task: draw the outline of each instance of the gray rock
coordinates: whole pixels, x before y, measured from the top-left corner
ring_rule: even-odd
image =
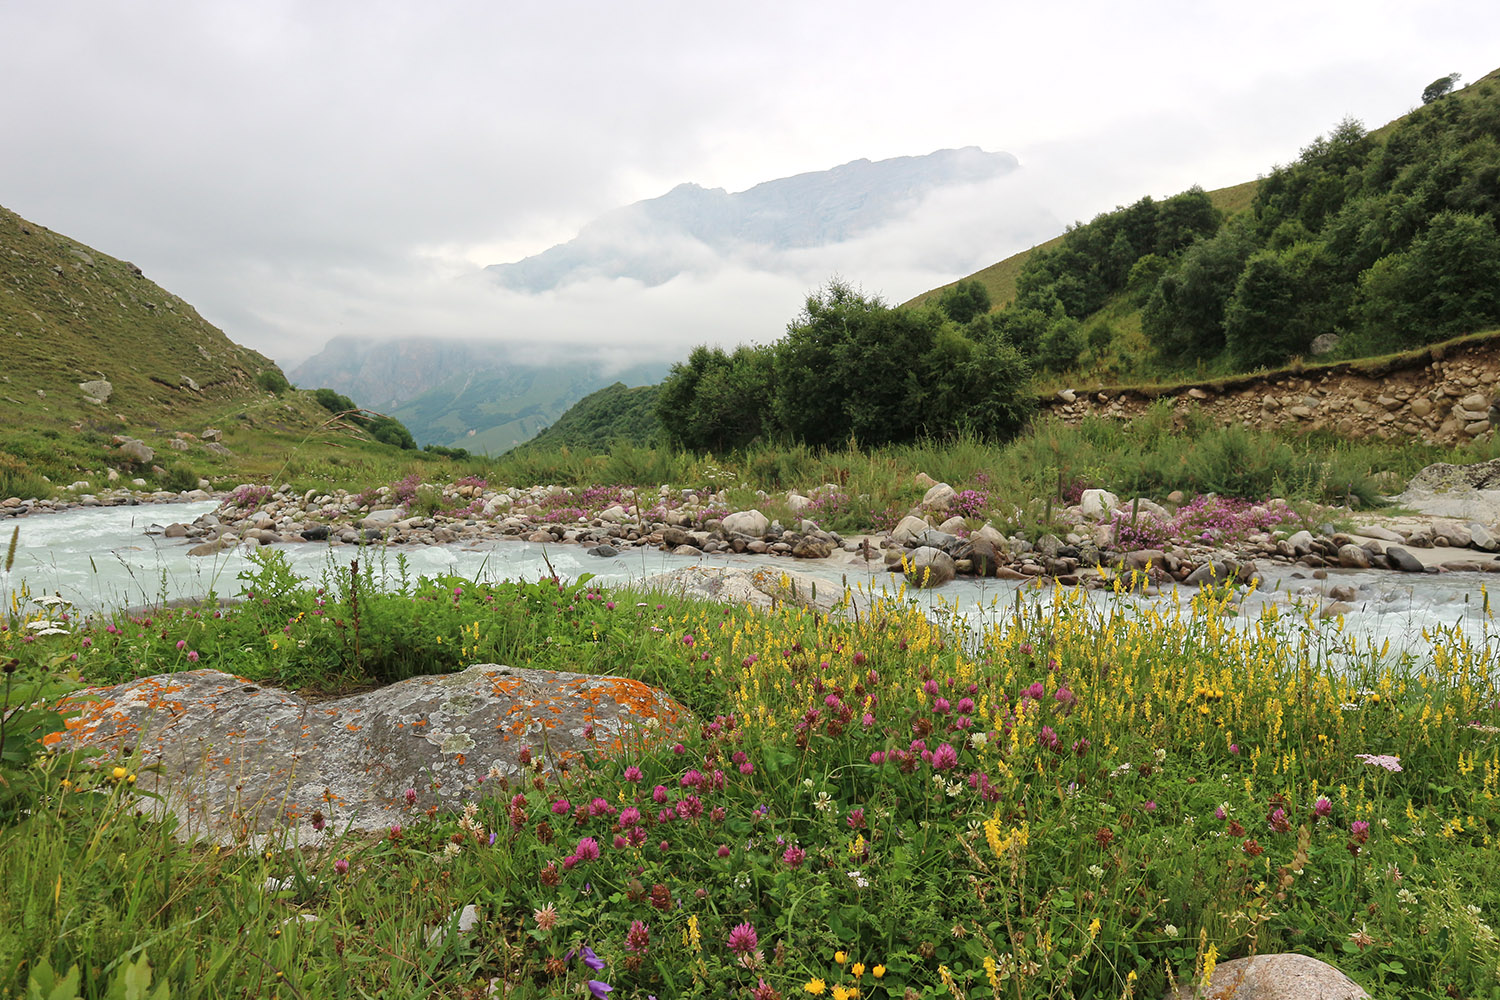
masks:
[[[619,555],[619,550],[613,546],[608,544],[599,544],[586,550],[588,555],[604,558],[611,558]]]
[[[993,577],[1004,562],[994,543],[975,534],[957,551],[955,561],[956,565],[968,562],[970,571],[978,576]]]
[[[687,531],[679,527],[668,526],[661,532],[663,543],[670,548],[675,548],[679,546],[693,544],[693,539]]]
[[[959,546],[959,540],[956,535],[934,528],[929,528],[916,535],[913,540],[919,546],[928,546],[950,552],[954,551]]]
[[[111,755],[133,746],[152,769],[141,768],[138,788],[163,797],[137,799],[139,808],[176,815],[179,837],[205,836],[221,843],[303,822],[320,810],[333,828],[369,832],[407,821],[431,804],[450,810],[479,795],[481,780],[493,769],[514,780],[528,772],[518,757],[528,746],[545,774],[561,761],[583,763],[583,754],[608,753],[638,739],[666,736],[690,722],[688,710],[660,691],[630,679],[479,664],[455,674],[419,677],[363,694],[311,706],[297,696],[208,669],[154,676],[109,688],[87,689],[63,704],[81,713],[63,743],[98,748]],[[409,807],[404,797],[407,788],[416,789],[417,803]]]
[[[1298,1000],[1362,1000],[1369,995],[1355,982],[1335,967],[1312,957],[1289,953],[1277,953],[1230,960],[1216,965],[1209,984],[1200,992],[1195,992],[1195,984],[1179,986],[1169,1000],[1192,1000],[1198,996],[1208,1000]]]
[[[1378,525],[1369,525],[1352,528],[1352,533],[1362,537],[1400,543],[1406,541],[1406,537],[1397,532]]]
[[[389,509],[374,510],[360,520],[359,526],[363,528],[384,528],[392,526],[402,519],[402,511],[397,508],[387,508]]]
[[[321,541],[325,540],[329,537],[330,531],[328,525],[312,525],[303,528],[300,533],[303,539],[309,541]]]
[[[919,587],[937,587],[952,581],[956,575],[956,565],[952,557],[942,550],[929,546],[920,546],[908,553],[905,562],[905,575],[909,584]]]
[[[212,427],[206,427],[200,434],[200,439],[204,441],[213,442],[219,442],[222,438],[222,433],[219,429]]]
[[[122,457],[141,465],[150,464],[154,459],[154,450],[139,440],[134,438],[124,437],[117,439],[117,453]]]
[[[1204,562],[1189,573],[1184,583],[1201,586],[1205,584],[1220,585],[1228,583],[1238,578],[1239,565],[1233,560],[1224,559]]]
[[[732,513],[722,518],[721,527],[725,534],[739,534],[755,537],[764,536],[770,528],[770,520],[758,510],[753,509],[746,511]]]
[[[804,537],[795,543],[792,548],[791,553],[796,558],[826,558],[832,553],[833,547],[831,541],[812,537]]]
[[[929,509],[946,511],[958,493],[949,484],[940,482],[928,489],[922,500],[922,506]]]
[[[1482,551],[1494,552],[1500,549],[1500,541],[1483,525],[1476,522],[1471,522],[1466,525],[1471,535],[1471,546]]]
[[[102,403],[107,402],[112,394],[113,388],[109,381],[102,379],[96,379],[77,384],[85,396],[92,400]]]
[[[1338,345],[1340,338],[1338,334],[1332,333],[1324,333],[1314,338],[1310,346],[1310,353],[1315,356],[1321,356],[1332,352]]]
[[[1098,521],[1107,519],[1110,515],[1119,505],[1119,498],[1114,494],[1104,489],[1089,489],[1083,491],[1080,498],[1079,507],[1080,511],[1085,518]]]
[[[1285,540],[1293,551],[1294,555],[1299,556],[1305,555],[1312,550],[1314,538],[1305,528],[1294,533]]]
[[[1384,553],[1392,568],[1403,572],[1418,573],[1424,572],[1424,567],[1421,561],[1404,549],[1397,546],[1389,546]]]
[[[925,519],[912,515],[907,515],[896,525],[891,534],[892,539],[903,545],[911,543],[923,532],[928,530],[929,526]]]
[[[1040,536],[1033,549],[1046,559],[1055,558],[1064,545],[1061,539],[1051,533]]]
[[[1344,568],[1363,569],[1371,568],[1371,552],[1363,547],[1351,544],[1347,544],[1339,547],[1337,554],[1339,565]]]

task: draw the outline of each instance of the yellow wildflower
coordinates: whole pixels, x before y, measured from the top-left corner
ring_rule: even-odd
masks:
[[[840,965],[846,964],[848,960],[848,956],[846,952],[842,950],[837,950],[834,955],[834,960]]]
[[[883,978],[887,968],[881,964],[876,964],[871,971],[873,977],[877,979]]]
[[[825,992],[826,986],[824,980],[820,978],[813,978],[803,985],[803,990],[807,993],[815,995],[820,995]]]

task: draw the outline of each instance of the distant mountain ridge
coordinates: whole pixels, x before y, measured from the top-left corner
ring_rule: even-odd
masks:
[[[475,453],[498,454],[525,441],[553,423],[577,400],[622,378],[634,384],[659,381],[667,373],[667,363],[644,364],[610,370],[601,363],[581,361],[541,364],[516,361],[514,345],[417,337],[373,341],[341,335],[291,373],[293,381],[303,388],[327,387],[350,397],[358,405],[389,414],[406,425],[420,445],[434,444],[464,448]]]
[[[652,287],[738,252],[780,251],[836,244],[873,230],[914,206],[917,201],[942,187],[986,181],[1010,173],[1020,165],[1014,155],[969,147],[875,161],[860,159],[832,168],[764,182],[738,193],[686,183],[659,197],[616,209],[587,224],[573,240],[516,262],[492,265],[485,270],[502,286],[533,294],[591,278],[632,278]]]

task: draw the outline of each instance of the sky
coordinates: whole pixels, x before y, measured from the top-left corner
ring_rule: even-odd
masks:
[[[1022,3],[766,2],[754,4],[567,2],[157,2],[0,0],[7,80],[28,83],[0,88],[0,206],[138,266],[237,340],[292,368],[337,335],[474,337],[505,341],[524,359],[672,360],[697,343],[771,342],[812,292],[835,274],[893,303],[994,262],[1117,205],[1199,184],[1210,190],[1263,174],[1348,116],[1374,128],[1416,106],[1427,83],[1452,71],[1472,82],[1500,65],[1500,5],[1492,2],[1112,2]],[[653,288],[601,279],[534,296],[497,289],[478,269],[545,251],[603,212],[692,182],[733,191],[799,172],[967,145],[1015,154],[1022,167],[1000,182],[942,192],[887,228],[846,243],[762,261],[728,260]]]

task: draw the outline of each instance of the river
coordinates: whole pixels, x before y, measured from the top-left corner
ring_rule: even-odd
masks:
[[[101,612],[216,594],[227,599],[241,592],[240,572],[256,568],[246,552],[234,548],[206,558],[186,555],[195,541],[165,538],[147,528],[179,521],[186,523],[218,506],[208,503],[85,508],[0,522],[0,545],[7,544],[12,527],[19,527],[19,540],[11,573],[0,572],[0,597],[6,602],[24,586],[33,597],[57,594],[84,613]],[[1457,625],[1476,642],[1491,641],[1495,633],[1484,588],[1494,578],[1480,573],[1400,574],[1387,571],[1331,570],[1322,582],[1291,567],[1264,565],[1265,586],[1243,598],[1241,621],[1254,621],[1268,604],[1302,614],[1318,605],[1321,594],[1336,584],[1353,585],[1359,592],[1344,620],[1344,636],[1380,645],[1388,641],[1392,652],[1427,649],[1422,632]],[[422,546],[362,547],[307,543],[278,546],[298,574],[315,581],[359,558],[388,581],[395,581],[403,567],[409,578],[453,574],[479,580],[534,579],[556,572],[570,579],[589,572],[605,584],[622,585],[680,567],[697,565],[764,566],[768,558],[743,555],[678,556],[652,549],[628,549],[612,559],[589,556],[581,547],[485,539],[477,542]],[[935,591],[907,593],[935,614],[959,614],[974,624],[1014,608],[1018,602],[1048,602],[1052,588],[1012,582],[963,578]],[[901,578],[880,571],[879,563],[854,572],[846,562],[784,559],[776,563],[840,588],[846,585],[872,592],[894,592]],[[1137,603],[1187,600],[1194,588],[1154,596],[1121,598],[1103,591],[1089,593],[1088,600],[1103,612],[1113,600]],[[1333,621],[1319,626],[1331,633]]]

